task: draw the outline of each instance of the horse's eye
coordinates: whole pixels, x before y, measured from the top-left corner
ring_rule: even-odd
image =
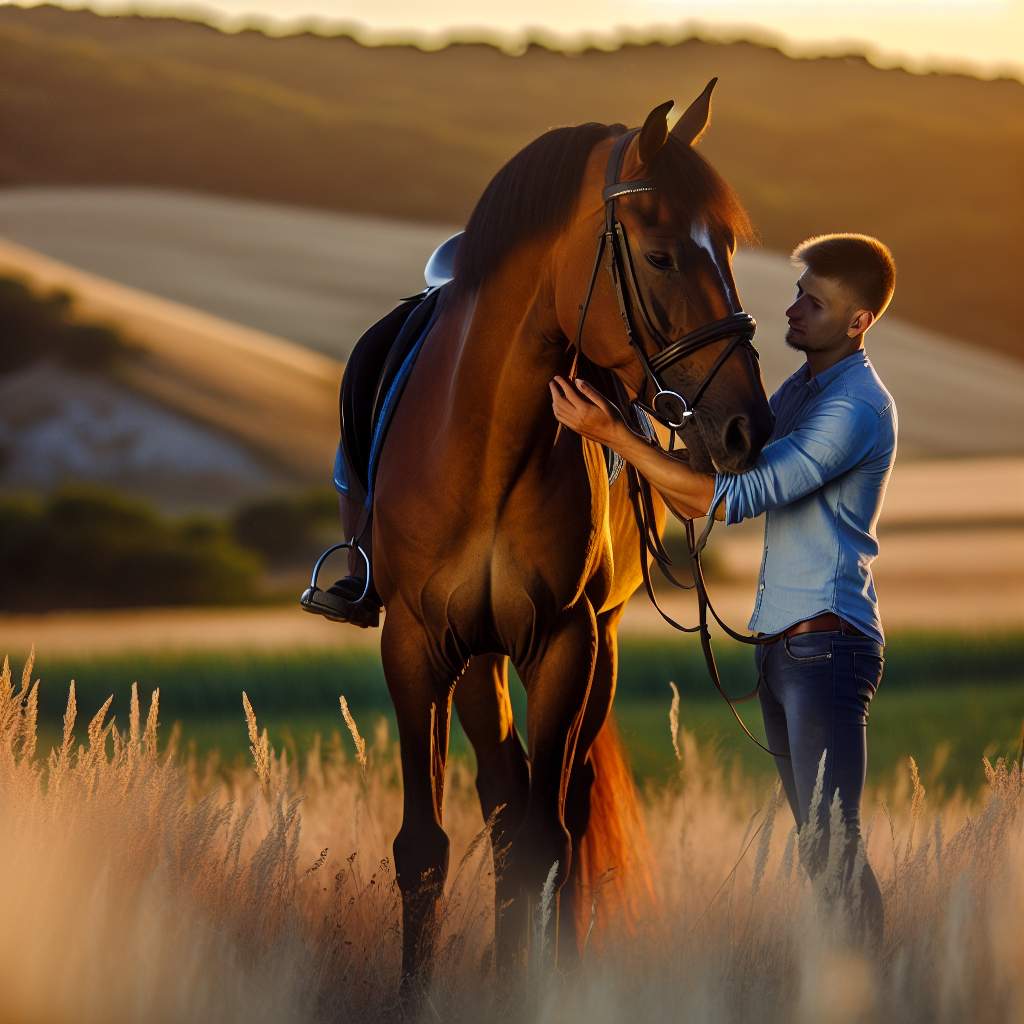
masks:
[[[646,253],[646,258],[649,263],[656,268],[662,270],[672,269],[673,265],[673,259],[668,253],[654,251]]]

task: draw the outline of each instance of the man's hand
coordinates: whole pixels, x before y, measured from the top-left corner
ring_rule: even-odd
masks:
[[[628,427],[617,410],[594,388],[579,378],[570,383],[558,375],[549,384],[554,414],[560,423],[590,439],[609,446],[634,466],[663,496],[673,510],[687,517],[704,516],[708,511],[715,488],[715,478],[690,469],[688,454],[664,452]],[[717,516],[721,519],[725,511],[720,503]]]
[[[622,440],[623,431],[629,432],[617,408],[607,401],[601,393],[579,377],[570,383],[560,376],[555,376],[549,384],[553,412],[558,421],[583,436],[600,443],[614,447],[616,442]]]

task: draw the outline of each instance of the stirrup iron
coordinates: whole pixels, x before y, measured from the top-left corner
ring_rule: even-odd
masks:
[[[327,558],[336,551],[345,549],[357,551],[363,560],[366,571],[364,586],[361,594],[351,602],[353,606],[358,605],[367,597],[371,586],[371,568],[369,555],[354,536],[351,540],[332,545],[322,552],[315,563],[313,568],[309,585],[300,597],[300,603],[306,610],[321,613],[318,598],[324,593],[318,585],[318,578],[322,567]]]

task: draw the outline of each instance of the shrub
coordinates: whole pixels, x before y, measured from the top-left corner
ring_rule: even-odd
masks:
[[[56,288],[42,294],[34,291],[20,278],[0,277],[0,374],[13,372],[44,358],[52,358],[79,370],[101,370],[109,368],[116,360],[132,350],[115,327],[101,323],[78,321],[74,315],[72,294],[65,290]]]
[[[275,497],[247,504],[238,510],[232,522],[231,533],[237,543],[257,552],[271,564],[278,565],[314,559],[325,545],[325,535],[332,530],[339,532],[337,498],[328,488],[321,488],[297,496]]]
[[[45,503],[24,498],[8,498],[0,502],[0,608],[23,611],[61,608],[212,603],[231,603],[258,593],[261,565],[258,556],[237,546],[224,526],[209,520],[168,521],[144,503],[95,489],[74,488],[59,492]]]

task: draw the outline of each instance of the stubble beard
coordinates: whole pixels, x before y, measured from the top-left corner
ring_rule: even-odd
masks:
[[[846,338],[845,332],[837,331],[834,337],[822,339],[809,338],[805,333],[796,333],[791,329],[787,329],[784,339],[788,347],[804,353],[813,352],[826,352],[839,347],[843,344]]]
[[[785,343],[791,348],[801,352],[805,352],[813,350],[814,346],[808,343],[806,337],[801,334],[795,334],[791,329],[786,332],[784,337]]]

